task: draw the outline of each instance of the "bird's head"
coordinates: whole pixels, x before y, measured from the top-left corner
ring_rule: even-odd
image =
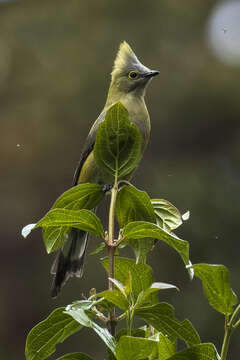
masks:
[[[112,74],[112,81],[111,85],[117,88],[117,90],[123,93],[136,92],[144,93],[144,91],[151,78],[159,73],[159,71],[151,70],[142,64],[138,59],[129,45],[125,40],[120,45],[114,64]]]

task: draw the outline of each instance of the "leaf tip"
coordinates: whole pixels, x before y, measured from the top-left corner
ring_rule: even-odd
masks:
[[[194,270],[193,265],[189,259],[189,263],[186,265],[185,266],[188,271],[190,278],[191,281],[194,277]]]
[[[182,220],[185,221],[189,220],[190,216],[190,211],[189,210],[182,215]]]
[[[37,224],[35,223],[31,224],[29,224],[23,227],[21,231],[21,234],[25,239],[35,227]]]

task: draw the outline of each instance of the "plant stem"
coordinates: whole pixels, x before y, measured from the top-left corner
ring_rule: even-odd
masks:
[[[108,246],[108,250],[109,268],[109,278],[114,278],[114,259],[115,247],[113,246]],[[115,331],[117,320],[116,322],[115,310],[114,306],[109,312],[109,324],[110,332],[114,337],[115,335]],[[114,285],[109,279],[109,290],[114,290]]]
[[[109,270],[109,278],[114,279],[114,261],[115,247],[113,246],[108,246],[108,254]],[[109,282],[109,290],[114,290],[114,283],[109,279],[108,284]]]
[[[117,177],[115,179],[114,185],[111,191],[111,199],[109,213],[108,239],[108,251],[109,273],[109,278],[114,278],[114,256],[116,247],[115,244],[115,212],[117,193],[118,192]],[[109,313],[109,323],[110,331],[113,336],[115,335],[116,321],[115,313],[115,309],[113,308]],[[114,290],[114,284],[109,279],[109,290]]]
[[[234,325],[233,322],[237,316],[240,311],[240,303],[236,308],[234,312],[233,313],[232,317],[231,318],[231,323],[235,329],[239,324],[239,319]]]
[[[127,316],[126,320],[127,324],[127,335],[130,336],[131,336],[132,331],[133,315],[130,309],[128,312],[127,310]]]
[[[225,360],[227,359],[227,355],[230,339],[230,338],[232,331],[232,326],[229,324],[228,323],[225,329],[224,339],[223,342],[221,354],[221,360]]]
[[[109,214],[109,220],[108,233],[109,241],[108,239],[108,244],[109,246],[114,245],[115,231],[115,211],[117,194],[118,190],[118,186],[116,180],[113,187],[111,190],[111,198]]]
[[[230,321],[228,321],[228,317],[226,314],[225,319],[225,331],[223,343],[221,353],[221,360],[225,360],[227,359],[227,355],[230,339],[231,335],[234,330],[238,325],[239,321],[237,321],[234,325],[233,323],[235,319],[240,311],[240,304],[239,304],[234,311],[231,317]]]

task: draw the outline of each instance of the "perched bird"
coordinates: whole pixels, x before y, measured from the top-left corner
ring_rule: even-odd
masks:
[[[138,128],[142,137],[142,152],[144,151],[148,142],[150,133],[150,120],[144,99],[146,88],[152,77],[160,73],[159,71],[151,70],[145,66],[140,62],[126,41],[121,43],[116,57],[111,75],[111,81],[105,106],[90,130],[81,155],[80,160],[74,175],[73,186],[82,183],[90,182],[91,183],[105,184],[104,174],[99,169],[94,158],[93,149],[99,124],[104,120],[107,110],[116,103],[120,101],[128,111],[130,121],[135,124]],[[52,267],[51,272],[53,274],[52,297],[56,297],[69,278],[74,276],[81,277],[83,273],[83,267],[88,238],[88,233],[77,229],[72,229],[63,247],[58,253]]]

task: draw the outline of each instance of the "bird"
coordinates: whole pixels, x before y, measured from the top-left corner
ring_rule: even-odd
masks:
[[[153,77],[159,74],[159,71],[150,69],[141,63],[128,43],[125,41],[121,42],[116,56],[111,74],[111,80],[105,105],[102,111],[92,126],[87,137],[81,154],[80,159],[74,174],[72,186],[84,183],[95,183],[105,185],[111,185],[106,183],[107,175],[105,180],[104,173],[99,169],[95,160],[93,150],[99,125],[105,118],[107,111],[115,104],[119,102],[126,108],[129,114],[129,120],[136,125],[141,135],[142,141],[141,147],[142,155],[149,141],[151,127],[149,114],[144,99],[147,87]],[[54,299],[59,293],[70,277],[82,277],[83,273],[84,260],[88,241],[88,233],[78,229],[73,229],[67,234],[67,238],[63,246],[59,251],[53,263],[51,270],[53,277],[51,295]],[[129,176],[131,178],[132,172]]]

